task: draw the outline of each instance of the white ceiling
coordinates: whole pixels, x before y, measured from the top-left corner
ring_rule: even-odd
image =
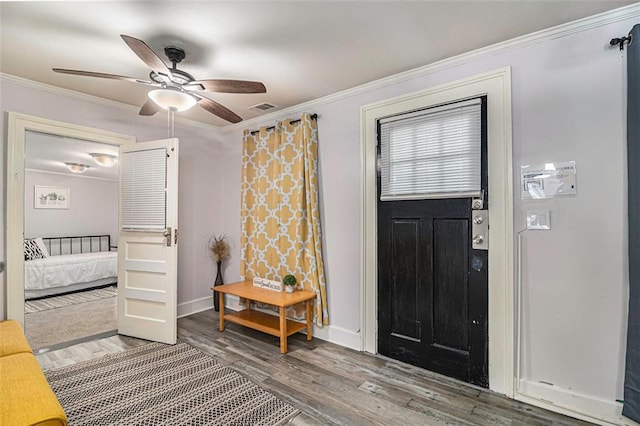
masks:
[[[39,133],[31,131],[27,131],[25,147],[25,170],[44,171],[73,175],[66,167],[65,162],[87,165],[89,168],[83,173],[75,176],[96,178],[114,180],[118,180],[118,161],[110,167],[101,166],[94,161],[90,154],[95,153],[114,155],[118,156],[118,146],[105,144]]]
[[[633,3],[625,0],[585,1],[569,0],[525,1],[479,1],[279,1],[196,2],[190,1],[64,2],[0,2],[0,72],[137,106],[145,103],[148,87],[134,83],[59,74],[50,71],[53,67],[110,73],[148,80],[148,69],[120,38],[121,33],[144,40],[164,60],[163,47],[169,44],[183,46],[188,57],[178,66],[198,78],[225,78],[263,81],[267,88],[267,94],[210,94],[212,99],[225,105],[247,120],[261,114],[246,108],[266,101],[284,108],[502,41]],[[180,114],[189,119],[220,126],[229,124],[197,107]]]

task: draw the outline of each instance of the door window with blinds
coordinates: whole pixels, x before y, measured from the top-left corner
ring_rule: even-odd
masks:
[[[482,100],[478,98],[385,118],[379,121],[381,201],[439,198],[457,198],[477,196],[481,193],[481,160]]]
[[[121,169],[123,173],[121,177],[122,193],[122,229],[127,230],[156,231],[164,231],[166,224],[166,165],[167,157],[166,150],[162,148],[143,151],[124,152],[121,159],[122,164]]]

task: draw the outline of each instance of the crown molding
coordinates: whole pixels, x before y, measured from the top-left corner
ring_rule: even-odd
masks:
[[[31,80],[5,73],[0,73],[0,81],[4,81],[25,87],[34,89],[50,93],[69,97],[75,99],[130,112],[138,113],[139,107],[91,95]],[[192,120],[181,117],[175,117],[175,122],[188,126],[221,133],[221,127]],[[156,122],[161,120],[157,117],[152,117]],[[166,120],[162,119],[163,124],[166,124]]]
[[[440,71],[465,64],[512,50],[526,47],[546,41],[555,39],[640,16],[640,2],[631,5],[609,11],[511,39],[419,67],[405,72],[399,73],[303,103],[238,123],[222,127],[222,132],[227,133],[253,127],[258,127],[266,122],[275,121],[284,117],[305,111],[310,111],[315,107],[332,103],[362,94],[422,77]]]

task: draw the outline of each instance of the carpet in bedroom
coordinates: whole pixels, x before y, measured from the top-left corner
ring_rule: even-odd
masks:
[[[30,300],[25,301],[25,313],[33,313],[41,311],[73,305],[81,303],[113,297],[117,297],[117,288],[116,284],[111,286],[103,287],[94,289],[74,292],[66,294]]]
[[[25,335],[33,350],[37,350],[103,333],[117,329],[117,297],[114,296],[97,300],[83,302],[71,305],[25,314]]]

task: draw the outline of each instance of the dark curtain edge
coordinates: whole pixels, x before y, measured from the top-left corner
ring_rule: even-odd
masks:
[[[624,391],[623,415],[635,421],[640,423],[640,24],[636,24],[631,31],[632,41],[627,50],[627,125],[628,191],[628,222],[629,242],[628,257],[629,267],[629,301]]]

